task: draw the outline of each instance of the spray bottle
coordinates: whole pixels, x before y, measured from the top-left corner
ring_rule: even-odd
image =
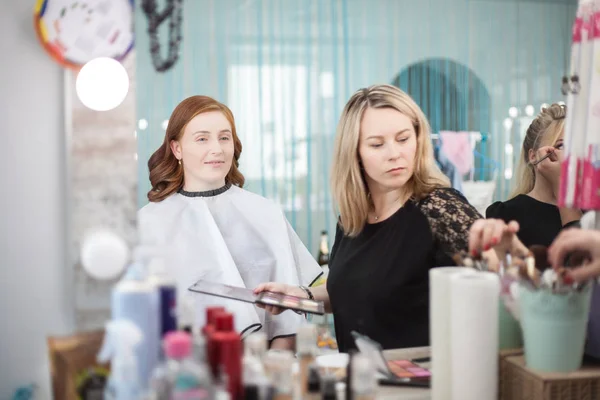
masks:
[[[143,340],[143,336],[140,330],[135,324],[130,321],[121,319],[109,321],[106,325],[106,332],[103,345],[97,357],[99,362],[104,363],[111,361],[111,371],[105,392],[105,399],[118,400],[127,400],[139,398],[142,393],[138,366],[139,362],[136,356],[136,349]]]

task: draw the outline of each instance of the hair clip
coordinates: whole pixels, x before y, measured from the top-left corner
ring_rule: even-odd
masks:
[[[569,82],[569,77],[565,75],[564,77],[563,75],[561,89],[562,94],[566,96],[570,92],[571,88]],[[542,111],[545,111],[546,107],[544,107],[543,106]]]
[[[576,94],[577,94],[580,92],[581,86],[578,75],[573,75],[571,78],[571,93]],[[561,107],[565,107],[565,105],[561,104]]]

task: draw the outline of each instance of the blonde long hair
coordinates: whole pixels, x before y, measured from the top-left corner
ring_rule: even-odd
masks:
[[[339,121],[336,134],[331,178],[332,196],[340,214],[340,224],[345,233],[350,236],[356,236],[361,232],[366,223],[371,204],[365,179],[360,167],[358,150],[360,134],[360,124],[366,108],[391,108],[405,115],[411,120],[417,136],[417,146],[413,176],[407,182],[407,193],[410,198],[421,199],[437,188],[450,186],[449,180],[438,168],[434,158],[430,135],[430,126],[423,112],[410,96],[396,87],[389,85],[375,85],[356,91],[345,106]]]
[[[540,147],[554,144],[564,130],[566,111],[566,107],[555,103],[548,107],[543,109],[539,115],[535,118],[528,128],[522,146],[521,155],[517,172],[515,178],[514,187],[509,199],[522,194],[526,194],[532,191],[535,185],[535,166],[530,163],[529,158],[529,154],[530,150],[537,151]]]

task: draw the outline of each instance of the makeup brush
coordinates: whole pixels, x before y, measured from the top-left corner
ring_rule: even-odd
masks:
[[[513,278],[518,278],[518,266],[514,264],[513,255],[508,251],[506,251],[505,255],[499,260],[498,273],[501,277],[509,275]],[[515,256],[515,260],[519,259]]]
[[[569,291],[575,289],[574,282],[570,274],[569,269],[565,268],[560,268],[556,270],[557,279],[553,288],[555,293],[564,293]]]
[[[483,258],[483,254],[482,253],[478,253],[475,257],[472,258],[474,265],[477,270],[483,271],[487,271],[488,269],[488,265],[487,260]]]
[[[476,262],[464,251],[460,251],[462,252],[455,253],[452,257],[453,261],[455,262],[457,266],[464,266],[470,268],[476,268],[477,270]]]
[[[568,268],[561,268],[555,271],[555,278],[552,283],[547,284],[548,288],[552,290],[556,293],[564,293],[574,289],[573,285],[574,281],[570,275]],[[546,246],[538,245],[534,245],[529,248],[535,259],[535,266],[537,270],[543,271],[551,267],[551,264],[548,258],[548,250]],[[578,263],[573,265],[580,265],[585,262],[586,258],[589,255],[584,252],[573,252],[566,257],[573,263]]]
[[[519,265],[519,276],[521,280],[530,286],[535,289],[539,288],[540,279],[540,275],[539,271],[535,267],[535,259],[534,254],[530,252],[527,256],[523,257],[518,257],[517,265]]]
[[[463,251],[456,253],[451,257],[454,262],[457,266],[466,266],[466,253]]]
[[[463,251],[456,253],[451,257],[457,266],[464,266],[470,268],[474,268],[480,271],[489,271],[489,264],[487,259],[483,258],[482,254],[478,254],[477,256],[473,257],[469,256],[465,251]]]
[[[519,269],[513,264],[513,260],[510,252],[506,252],[505,256],[501,259],[499,263],[499,267],[497,273],[500,279],[501,291],[501,295],[510,295],[510,288],[512,284],[519,279]]]
[[[519,281],[527,286],[531,289],[535,290],[538,289],[536,282],[532,279],[528,273],[526,265],[522,265],[519,269]]]
[[[487,258],[484,258],[482,257],[479,262],[480,270],[483,271],[489,271],[489,263]]]
[[[578,251],[572,253],[567,256],[568,261],[565,261],[566,268],[559,269],[562,271],[561,277],[565,285],[569,285],[572,290],[581,291],[594,281],[594,279],[576,283],[573,279],[570,273],[572,268],[584,266],[591,261],[591,255],[587,252]]]
[[[529,249],[535,260],[535,268],[540,271],[543,271],[551,266],[548,256],[548,247],[541,245],[531,245]]]
[[[557,273],[560,278],[564,284],[571,285],[575,282],[574,281],[570,274],[569,269],[565,268],[558,268]]]
[[[552,159],[553,161],[557,161],[554,159],[557,158],[552,156],[556,155],[554,150],[550,151],[547,154],[537,161],[533,163],[532,162],[532,166],[535,166],[539,164],[546,159],[550,157],[552,157],[554,157]]]
[[[566,267],[576,267],[581,266],[587,262],[591,261],[591,256],[589,252],[585,251],[575,251],[570,253],[566,256],[563,264]]]
[[[570,274],[570,269],[584,265],[591,260],[591,255],[586,251],[575,251],[566,255],[563,264],[566,267],[557,269],[558,280],[557,285],[557,290],[564,292],[570,290],[575,290],[580,291],[585,287],[585,283],[580,283],[576,284]]]

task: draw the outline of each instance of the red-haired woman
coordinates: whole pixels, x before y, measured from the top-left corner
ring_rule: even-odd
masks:
[[[261,329],[266,332],[273,348],[292,348],[297,327],[302,323],[302,316],[290,311],[274,317],[250,304],[198,294],[190,295],[187,289],[200,279],[232,285],[253,288],[262,282],[275,281],[309,286],[321,275],[321,269],[290,226],[280,208],[273,202],[243,189],[244,177],[238,169],[242,146],[237,134],[233,115],[228,107],[209,97],[193,96],[184,100],[175,108],[169,120],[163,145],[150,157],[148,164],[152,188],[148,194],[149,204],[140,210],[138,219],[142,244],[168,248],[171,259],[167,265],[178,284],[178,301],[187,301],[186,297],[193,296],[196,310],[195,324],[200,327],[204,322],[204,307],[211,305],[222,305],[235,314],[236,329],[244,335]]]

